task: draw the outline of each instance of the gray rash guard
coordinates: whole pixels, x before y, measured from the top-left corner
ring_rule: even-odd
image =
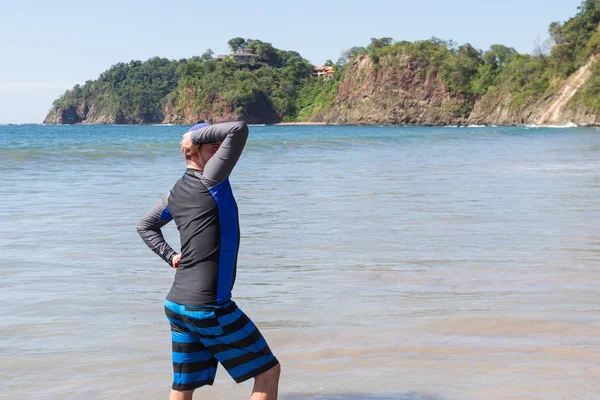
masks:
[[[240,238],[237,206],[229,182],[228,177],[243,151],[248,135],[247,125],[243,122],[232,122],[205,127],[191,132],[191,141],[195,144],[222,142],[221,146],[206,164],[203,171],[188,168],[182,178],[178,180],[169,193],[144,216],[137,225],[138,232],[149,248],[171,265],[173,257],[176,253],[165,241],[161,228],[170,221],[174,220],[179,231],[181,240],[181,260],[171,289],[167,297],[170,301],[181,304],[192,305],[222,304],[230,300],[236,274],[237,258]]]

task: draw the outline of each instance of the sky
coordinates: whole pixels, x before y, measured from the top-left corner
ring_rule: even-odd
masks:
[[[95,78],[116,63],[148,59],[155,56],[178,60],[202,54],[208,47],[218,54],[228,53],[227,40],[237,36],[271,42],[275,48],[297,51],[313,64],[320,65],[329,59],[336,61],[343,51],[355,46],[366,46],[373,37],[390,37],[396,40],[416,41],[436,37],[462,44],[467,42],[484,51],[492,44],[503,44],[524,53],[531,53],[537,38],[546,39],[549,24],[554,21],[564,21],[575,15],[582,0],[511,0],[495,1],[473,0],[396,0],[346,1],[336,0],[315,2],[274,0],[237,1],[202,1],[108,0],[93,2],[80,1],[0,0],[0,123],[41,123],[56,98],[76,84]]]

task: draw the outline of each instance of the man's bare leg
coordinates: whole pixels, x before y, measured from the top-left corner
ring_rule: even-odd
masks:
[[[255,377],[255,381],[252,395],[250,400],[277,400],[278,389],[278,385],[281,368],[279,364],[278,364],[267,371]]]
[[[192,400],[192,398],[194,390],[182,391],[172,390],[170,396],[169,400]]]

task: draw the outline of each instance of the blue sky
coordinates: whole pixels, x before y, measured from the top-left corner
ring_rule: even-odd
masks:
[[[336,60],[344,50],[356,45],[367,45],[372,37],[391,37],[395,40],[422,40],[434,36],[461,44],[467,42],[483,50],[498,43],[516,48],[519,52],[530,53],[537,38],[547,39],[547,28],[551,21],[565,21],[576,13],[581,0],[505,0],[501,1],[455,0],[403,1],[399,0],[292,2],[267,0],[245,1],[120,1],[108,0],[100,2],[0,0],[0,123],[40,123],[51,106],[52,101],[73,85],[96,77],[115,63],[158,56],[174,59],[186,58],[203,53],[208,47],[217,53],[227,53],[227,40],[238,36],[271,42],[277,48],[295,50],[315,65],[330,59]]]

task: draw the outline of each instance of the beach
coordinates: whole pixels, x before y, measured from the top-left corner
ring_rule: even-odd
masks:
[[[591,128],[401,127],[285,126],[251,127],[247,146],[230,179],[240,212],[241,240],[234,300],[258,325],[282,365],[280,399],[342,400],[377,399],[430,400],[530,399],[595,400],[600,392],[600,315],[598,288],[600,284],[600,131]],[[6,306],[0,312],[0,398],[24,397],[38,399],[163,399],[168,397],[172,372],[169,328],[162,304],[173,280],[173,270],[146,247],[134,229],[140,217],[168,191],[185,170],[179,147],[183,126],[0,126],[0,194],[4,200],[0,210],[0,295]],[[221,367],[213,387],[200,389],[200,398],[237,399],[249,396],[252,381],[237,386]],[[177,249],[180,241],[174,224],[164,227],[165,238]]]

